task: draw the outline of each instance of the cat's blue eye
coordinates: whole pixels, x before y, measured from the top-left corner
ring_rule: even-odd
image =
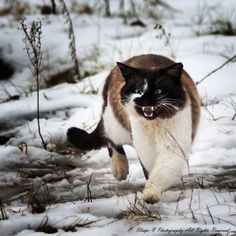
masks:
[[[156,91],[155,89],[155,94],[158,95],[159,95],[163,92],[162,91],[161,89],[157,89]]]
[[[142,93],[140,89],[136,88],[138,89],[135,89],[135,93],[140,94]]]

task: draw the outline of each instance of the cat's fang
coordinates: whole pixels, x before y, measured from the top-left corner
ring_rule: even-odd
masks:
[[[147,107],[142,107],[142,111],[143,111],[145,117],[150,118],[154,117],[153,116],[154,107],[152,106],[145,106]]]

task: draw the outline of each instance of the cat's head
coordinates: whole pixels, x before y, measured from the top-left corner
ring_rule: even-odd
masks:
[[[180,78],[183,70],[183,66],[182,63],[176,63],[170,66],[163,68],[135,68],[118,62],[117,64],[125,80],[125,84],[121,90],[121,100],[124,105],[132,105],[134,108],[137,114],[149,120],[152,120],[158,117],[163,118],[170,118],[176,114],[180,110],[184,107],[186,98],[185,95]]]

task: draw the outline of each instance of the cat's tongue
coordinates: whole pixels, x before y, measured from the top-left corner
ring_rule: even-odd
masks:
[[[150,118],[154,117],[153,116],[154,107],[148,106],[144,107],[142,107],[143,112],[145,117]]]

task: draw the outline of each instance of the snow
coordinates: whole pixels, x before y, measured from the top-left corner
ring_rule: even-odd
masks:
[[[44,150],[38,133],[35,82],[28,65],[29,61],[24,49],[23,34],[13,16],[1,16],[0,49],[0,56],[14,65],[16,72],[9,80],[0,81],[0,136],[11,136],[10,140],[4,145],[0,145],[0,198],[4,204],[8,220],[0,220],[0,236],[16,235],[20,236],[31,235],[49,235],[44,232],[35,232],[46,222],[58,230],[54,235],[208,235],[215,233],[225,235],[234,235],[236,231],[236,206],[235,202],[236,158],[236,132],[234,116],[236,112],[236,69],[235,62],[228,64],[197,86],[203,103],[200,126],[189,158],[190,173],[185,173],[184,179],[165,192],[159,203],[152,205],[145,204],[145,209],[152,214],[158,213],[161,219],[157,220],[151,217],[132,215],[132,206],[142,207],[142,189],[145,183],[145,179],[135,151],[131,146],[124,146],[129,160],[130,172],[127,181],[117,182],[111,174],[110,160],[106,149],[94,150],[85,154],[69,152],[66,155],[59,151],[66,151],[66,132],[69,127],[74,126],[82,128],[90,132],[95,128],[102,111],[102,90],[105,79],[116,62],[125,60],[132,56],[144,53],[161,54],[170,57],[170,47],[165,45],[165,39],[155,37],[159,34],[153,27],[159,22],[171,34],[170,41],[176,57],[176,61],[182,62],[186,70],[196,82],[227,60],[224,56],[232,57],[236,53],[235,36],[207,35],[196,36],[195,32],[200,26],[203,31],[209,26],[210,19],[206,18],[201,26],[195,22],[203,5],[219,6],[216,11],[211,13],[214,19],[218,13],[225,14],[231,9],[236,9],[236,2],[232,0],[220,1],[176,0],[167,2],[178,11],[173,12],[160,8],[164,17],[158,21],[145,15],[142,19],[147,26],[146,28],[125,26],[121,17],[115,16],[111,18],[104,17],[102,10],[91,15],[71,13],[75,31],[78,57],[84,70],[95,71],[95,75],[89,76],[82,81],[75,84],[64,83],[40,90],[40,122],[43,137],[52,150]],[[43,24],[42,32],[43,67],[48,68],[41,71],[44,77],[63,70],[72,66],[65,20],[61,15],[40,16],[36,1],[25,1],[32,7],[32,11],[26,17],[26,24],[36,19],[41,19]],[[36,191],[45,194],[45,184],[54,201],[47,206],[43,213],[33,214],[28,204],[29,195]],[[76,232],[62,230],[64,226],[73,224],[77,219],[81,224],[92,223],[79,227],[75,227]],[[119,1],[111,0],[111,11],[118,15]],[[92,202],[86,201],[87,193],[87,184],[91,176],[90,190],[93,198]],[[18,100],[7,100],[9,96],[20,95]],[[131,212],[128,219],[121,215],[126,211]],[[94,1],[82,1],[95,6]],[[72,1],[66,1],[70,10]],[[51,1],[43,1],[49,5]],[[144,4],[141,0],[137,4]],[[55,147],[59,148],[56,153]]]

